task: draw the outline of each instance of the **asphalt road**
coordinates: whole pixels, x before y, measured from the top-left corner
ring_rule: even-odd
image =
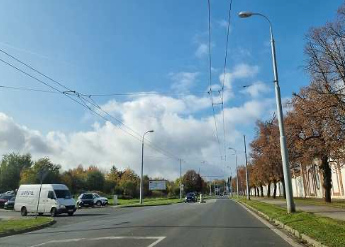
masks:
[[[57,217],[57,223],[51,227],[34,232],[12,236],[0,239],[0,247],[11,246],[33,246],[56,247],[99,246],[104,247],[108,246],[117,247],[173,247],[230,246],[243,246],[247,247],[256,246],[274,246],[285,247],[290,245],[257,219],[235,202],[225,199],[216,199],[203,204],[196,203],[136,208],[106,208],[79,210],[74,217],[63,216]]]

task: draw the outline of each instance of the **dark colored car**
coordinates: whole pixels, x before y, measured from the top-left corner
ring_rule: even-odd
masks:
[[[81,194],[78,198],[77,202],[77,206],[78,208],[83,207],[93,207],[94,205],[94,197],[92,193],[85,193]]]
[[[7,202],[6,201],[4,205],[4,209],[14,209],[15,199],[15,197],[10,198]]]
[[[13,195],[9,195],[3,194],[0,198],[0,208],[3,208],[5,203],[13,197]]]
[[[197,198],[195,194],[195,193],[190,192],[189,194],[188,192],[185,198],[185,202],[187,203],[188,202],[197,202]]]

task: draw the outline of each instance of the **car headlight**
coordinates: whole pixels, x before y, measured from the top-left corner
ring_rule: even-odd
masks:
[[[65,205],[59,205],[60,210],[61,209],[65,209],[66,208]]]

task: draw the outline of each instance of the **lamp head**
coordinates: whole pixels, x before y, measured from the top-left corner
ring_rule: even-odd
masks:
[[[154,132],[154,130],[150,130],[147,132],[152,133]]]
[[[238,16],[241,18],[247,18],[252,16],[254,14],[251,12],[246,11],[242,11],[240,12],[239,12]]]

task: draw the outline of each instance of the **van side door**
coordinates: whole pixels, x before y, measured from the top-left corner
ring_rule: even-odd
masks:
[[[45,206],[47,199],[47,194],[48,194],[47,190],[41,190],[40,198],[39,203],[38,212],[40,213],[44,213],[45,211]]]
[[[52,206],[56,204],[56,198],[53,190],[49,190],[47,194],[47,197],[45,207],[45,212],[50,212],[50,211],[52,207]]]

